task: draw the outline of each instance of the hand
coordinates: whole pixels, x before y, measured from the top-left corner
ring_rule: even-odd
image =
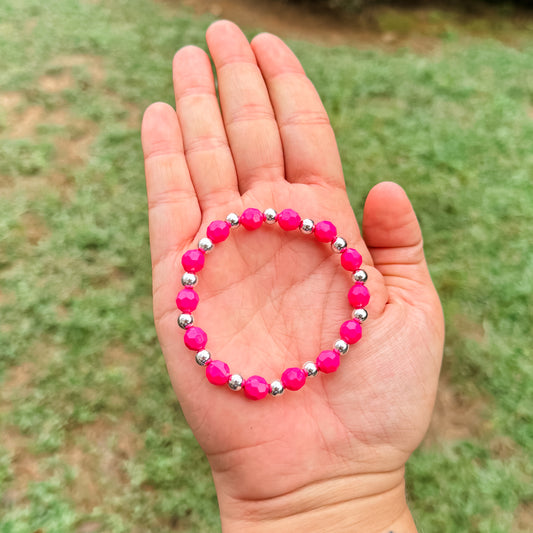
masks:
[[[355,531],[385,531],[397,526],[415,530],[404,499],[404,464],[427,430],[435,397],[443,345],[443,321],[440,305],[425,263],[420,228],[404,191],[393,183],[381,183],[371,190],[364,209],[362,238],[346,193],[340,159],[328,117],[311,82],[288,47],[274,35],[260,34],[250,44],[234,24],[222,20],[207,30],[207,43],[217,71],[220,107],[218,102],[209,58],[201,49],[190,46],[180,49],[173,60],[176,110],[162,102],[151,105],[145,113],[142,130],[149,208],[155,323],[171,380],[185,416],[212,467],[224,531]],[[337,373],[311,378],[301,391],[256,402],[209,384],[191,352],[183,346],[174,299],[181,286],[181,254],[197,245],[209,222],[246,208],[291,208],[316,221],[330,219],[345,239],[363,255],[371,298],[361,340],[343,357]],[[245,376],[259,374],[272,382],[286,367],[299,366],[333,344],[341,322],[350,318],[347,275],[328,247],[298,233],[286,233],[277,228],[264,228],[254,233],[239,228],[208,257],[197,288],[200,300],[194,323],[207,330],[212,357],[226,361],[232,370]]]

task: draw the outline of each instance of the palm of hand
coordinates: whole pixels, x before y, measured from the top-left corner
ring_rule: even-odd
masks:
[[[372,473],[385,464],[389,470],[401,470],[411,451],[418,445],[428,424],[436,388],[442,341],[442,321],[438,302],[423,260],[419,228],[407,200],[399,188],[390,184],[375,189],[366,203],[364,227],[368,249],[361,237],[343,185],[317,173],[317,180],[251,180],[239,191],[222,192],[211,205],[194,176],[194,149],[184,158],[177,146],[176,122],[168,108],[159,106],[146,113],[142,139],[146,154],[154,277],[154,310],[157,330],[174,388],[193,431],[210,460],[216,480],[220,476],[233,499],[268,499],[336,476]],[[363,339],[343,357],[337,373],[310,380],[302,391],[255,403],[227,390],[219,390],[208,383],[183,343],[175,321],[177,314],[173,301],[179,286],[181,253],[195,246],[209,222],[249,207],[291,207],[307,218],[333,220],[342,236],[362,253],[371,291],[370,318],[363,326]],[[283,370],[315,358],[321,350],[330,349],[342,322],[351,316],[346,296],[351,281],[330,248],[296,232],[287,233],[276,227],[264,227],[254,233],[239,228],[207,258],[205,268],[199,274],[200,305],[194,314],[196,323],[209,334],[208,348],[214,358],[228,362],[232,371],[247,376],[258,373],[270,381],[278,378]],[[210,45],[216,64],[223,52],[217,42],[230,34],[234,47],[240,37],[228,26],[213,31]],[[328,150],[316,167],[327,169],[336,164],[337,153]],[[167,234],[177,224],[181,229],[178,242]],[[187,119],[182,117],[180,126],[187,145]],[[240,157],[232,143],[233,158],[238,172]],[[285,171],[290,172],[289,151],[285,151]],[[187,169],[195,188],[183,177]],[[187,91],[178,87],[178,116],[180,95]]]

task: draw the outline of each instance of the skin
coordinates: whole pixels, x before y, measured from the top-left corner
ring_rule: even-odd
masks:
[[[416,531],[405,500],[404,465],[427,431],[435,398],[442,354],[444,331],[441,307],[424,259],[421,231],[409,200],[401,187],[391,182],[376,184],[366,199],[361,233],[348,199],[334,134],[318,94],[290,49],[276,36],[261,33],[249,43],[240,30],[228,21],[218,21],[207,30],[206,39],[218,76],[219,106],[209,58],[200,48],[188,46],[178,51],[172,66],[177,110],[164,103],[153,103],[145,112],[142,129],[149,211],[155,323],[171,380],[185,416],[210,463],[219,501],[222,527],[224,531]],[[211,385],[182,341],[174,299],[181,286],[181,254],[196,247],[210,221],[223,220],[229,212],[241,213],[247,207],[283,209],[289,207],[316,221],[331,220],[348,243],[362,254],[371,296],[362,338],[342,359],[338,372],[309,379],[303,390],[252,402],[239,393]],[[351,308],[346,297],[351,281],[328,246],[298,232],[285,232],[276,225],[250,232],[239,227],[206,258],[206,266],[199,274],[200,305],[194,313],[195,323],[207,331],[212,358],[226,361],[233,372],[246,376],[260,374],[271,382],[285,369],[315,358],[321,350],[331,349],[341,323],[350,318]]]

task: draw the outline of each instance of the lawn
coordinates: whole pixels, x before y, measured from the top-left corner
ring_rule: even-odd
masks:
[[[172,101],[170,62],[175,49],[190,42],[204,47],[203,34],[212,19],[148,0],[72,1],[66,0],[0,0],[0,533],[193,532],[219,532],[216,498],[207,463],[186,424],[171,389],[153,327],[146,204],[139,131],[141,112],[153,100]],[[447,337],[441,387],[434,420],[426,441],[410,460],[407,471],[409,500],[421,532],[525,532],[533,529],[533,352],[530,332],[533,315],[533,33],[526,34],[513,46],[488,38],[465,36],[446,32],[437,48],[424,56],[406,48],[389,51],[323,47],[305,42],[290,42],[323,98],[337,134],[352,205],[359,219],[365,194],[379,180],[396,180],[410,193],[424,231],[427,255],[446,315]]]

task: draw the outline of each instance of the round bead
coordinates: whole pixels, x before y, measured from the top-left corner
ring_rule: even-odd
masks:
[[[353,344],[360,340],[362,334],[362,330],[361,325],[358,321],[354,320],[348,320],[341,325],[340,330],[340,334],[341,338],[349,344]]]
[[[308,377],[314,377],[318,374],[318,369],[315,363],[311,361],[307,361],[303,366],[303,370],[306,372]]]
[[[319,370],[325,373],[330,373],[336,371],[340,363],[340,358],[338,353],[334,351],[330,350],[326,350],[321,352],[317,358],[316,363]]]
[[[347,246],[345,239],[341,237],[337,237],[331,244],[332,250],[337,253],[343,253],[345,250]]]
[[[338,339],[335,343],[334,346],[334,350],[338,352],[343,355],[347,353],[349,349],[349,345],[346,341],[342,339]]]
[[[215,385],[222,385],[226,384],[229,380],[231,375],[229,367],[225,362],[218,360],[213,360],[206,366],[206,376],[209,382]]]
[[[336,238],[337,232],[336,228],[331,222],[327,221],[322,221],[316,224],[314,232],[315,236],[319,242],[327,243],[332,242]]]
[[[238,374],[232,374],[229,379],[228,384],[229,388],[234,391],[240,391],[244,382],[244,381],[243,377]]]
[[[276,222],[277,218],[277,213],[274,209],[270,208],[267,208],[263,213],[265,222],[268,224],[273,224]]]
[[[359,284],[354,284],[350,289],[348,293],[348,299],[353,308],[361,308],[366,307],[370,299],[370,294],[366,286]]]
[[[184,337],[184,342],[186,346],[190,349],[194,350],[199,351],[204,349],[207,343],[207,335],[200,327],[192,326],[186,329]]]
[[[352,274],[352,278],[354,282],[366,282],[368,278],[368,276],[365,270],[359,269]]]
[[[189,327],[193,324],[194,320],[192,315],[187,313],[183,313],[179,315],[177,322],[179,326],[183,329],[187,329]]]
[[[284,388],[282,382],[278,380],[274,380],[270,385],[270,394],[273,396],[278,396],[284,393]]]
[[[302,369],[298,368],[287,368],[283,373],[281,377],[282,383],[286,389],[293,391],[299,390],[305,384],[306,378],[306,373]]]
[[[182,312],[186,313],[190,313],[196,309],[199,302],[199,297],[192,287],[186,287],[179,292],[176,298],[176,305]]]
[[[204,349],[198,352],[197,353],[195,357],[196,362],[201,366],[205,366],[210,360],[211,362],[211,356],[210,352]]]
[[[230,224],[226,221],[222,221],[218,220],[210,223],[206,231],[207,236],[213,243],[217,243],[222,242],[228,238],[230,230]]]
[[[303,219],[301,223],[300,224],[300,231],[304,234],[309,234],[313,233],[315,226],[314,221],[310,219]]]
[[[353,310],[352,315],[353,319],[354,319],[360,322],[360,323],[365,321],[368,317],[368,313],[365,309],[359,308]]]
[[[246,380],[244,384],[244,388],[245,396],[250,399],[254,400],[258,400],[266,397],[270,390],[269,384],[267,382],[263,377],[257,376],[252,376]]]
[[[281,228],[287,231],[295,230],[299,228],[301,222],[301,218],[297,212],[291,209],[284,209],[278,216],[277,221]]]
[[[212,240],[206,237],[204,237],[200,239],[198,243],[198,247],[202,252],[207,253],[211,252],[214,246]]]
[[[348,248],[342,253],[341,260],[341,264],[343,268],[347,270],[352,272],[356,270],[361,266],[362,262],[362,257],[357,250],[352,248]]]
[[[239,220],[243,227],[249,231],[257,229],[262,225],[263,221],[263,214],[258,209],[254,208],[246,208],[242,214]]]
[[[232,227],[238,227],[239,225],[239,216],[235,213],[232,212],[227,215],[226,220],[230,225]]]
[[[190,272],[186,272],[182,275],[182,279],[181,279],[183,286],[188,287],[192,287],[196,285],[197,283],[197,278],[195,274]]]
[[[182,265],[185,271],[194,273],[199,271],[203,268],[205,261],[205,255],[201,251],[197,249],[198,250],[189,250],[184,253],[181,259]]]

